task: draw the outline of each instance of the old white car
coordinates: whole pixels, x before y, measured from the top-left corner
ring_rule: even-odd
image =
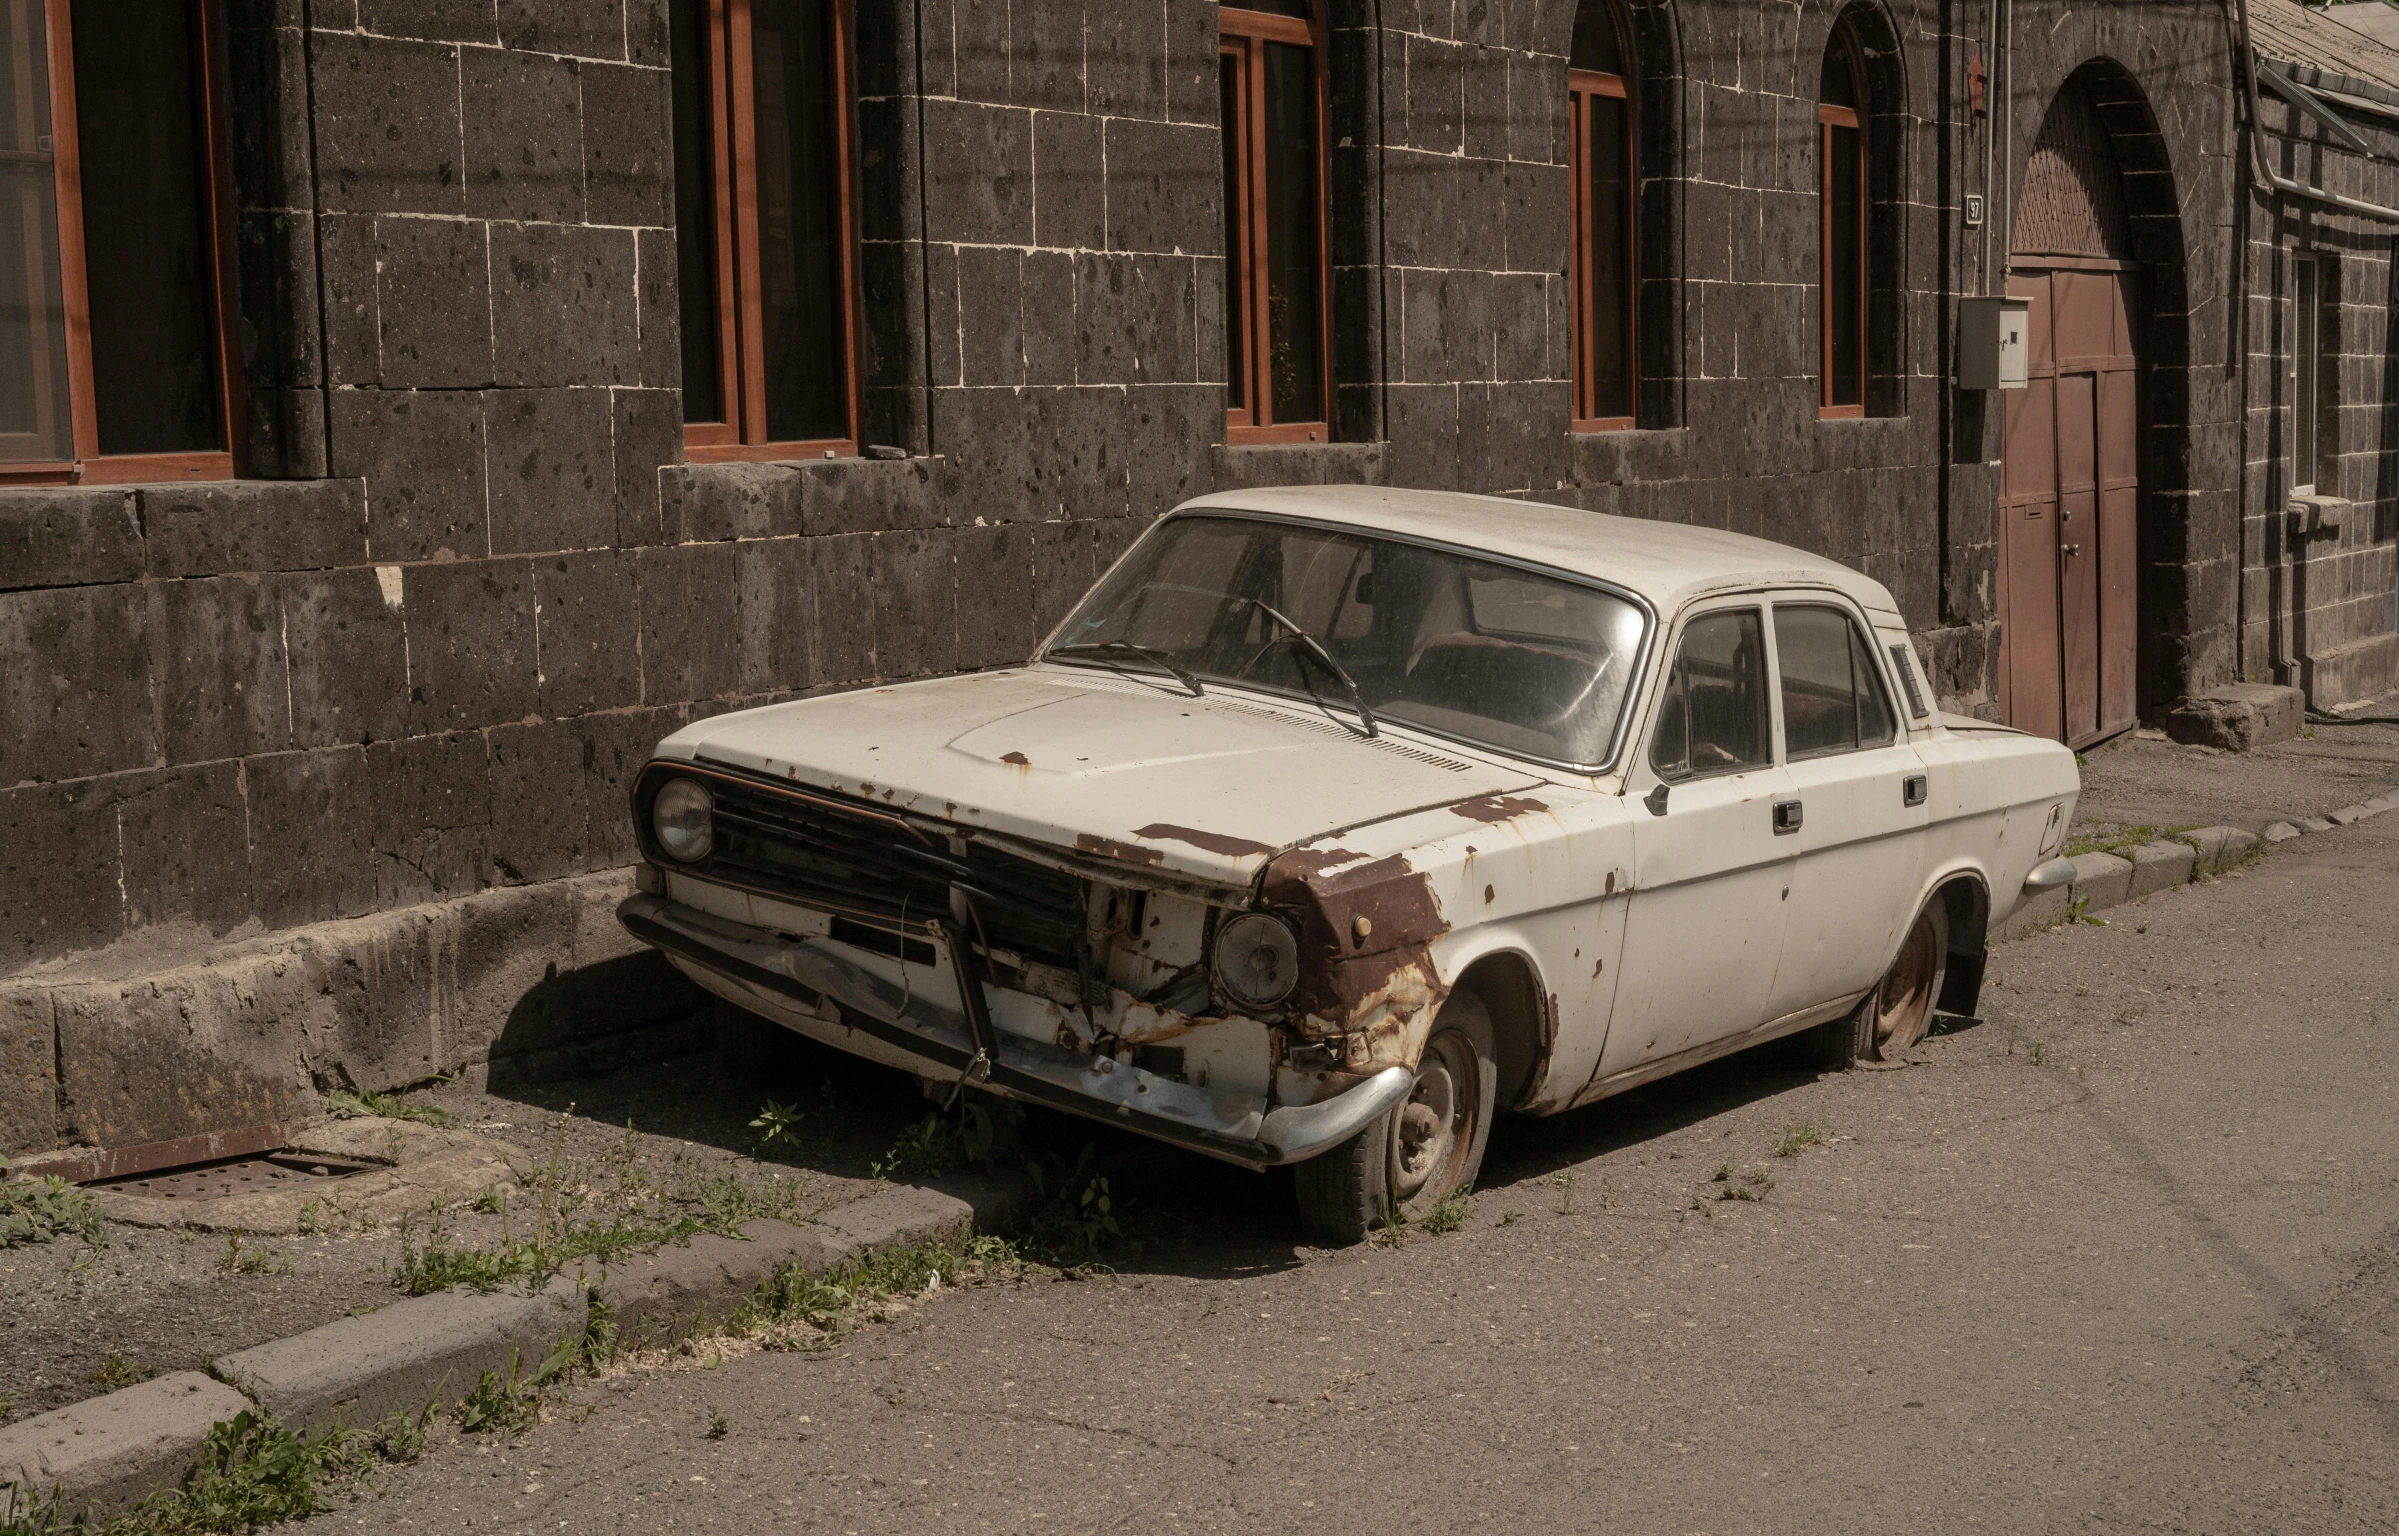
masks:
[[[1292,1164],[1308,1229],[1339,1241],[1474,1180],[1496,1109],[1555,1114],[1759,1042],[1805,1030],[1828,1064],[1904,1051],[1939,1009],[1973,1012],[1988,928],[2072,868],[2057,856],[2080,787],[2073,755],[2053,742],[1936,711],[1901,616],[1883,586],[1835,563],[1754,538],[1501,499],[1367,488],[1291,488],[1219,494],[1187,502],[1149,529],[1027,665],[787,703],[703,720],[663,741],[632,794],[644,862],[621,921],[710,991],[783,1026],[927,1078],[1055,1106],[1250,1167]]]

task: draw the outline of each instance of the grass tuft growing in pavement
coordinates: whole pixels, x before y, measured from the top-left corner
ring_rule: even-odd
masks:
[[[264,1415],[246,1411],[210,1430],[198,1461],[179,1488],[158,1492],[134,1508],[105,1519],[61,1508],[56,1500],[28,1499],[15,1490],[0,1516],[0,1536],[222,1536],[316,1514],[332,1507],[332,1494],[356,1486],[375,1459],[369,1435],[338,1425],[309,1436],[297,1435]]]
[[[1808,1146],[1820,1144],[1823,1140],[1823,1132],[1814,1127],[1802,1124],[1789,1129],[1775,1148],[1775,1156],[1783,1158],[1797,1157]]]
[[[847,1336],[862,1319],[882,1320],[884,1304],[899,1298],[919,1296],[947,1287],[972,1285],[1022,1272],[1027,1264],[1016,1245],[996,1236],[976,1235],[957,1245],[938,1239],[919,1244],[869,1252],[812,1278],[799,1263],[788,1264],[760,1285],[734,1314],[730,1330],[737,1335],[765,1334],[768,1347],[787,1349],[823,1348]],[[809,1334],[795,1334],[790,1325],[802,1325]]]
[[[548,1154],[529,1172],[530,1231],[511,1231],[517,1211],[500,1202],[501,1240],[486,1247],[453,1243],[438,1204],[421,1234],[413,1223],[404,1223],[394,1281],[407,1295],[423,1295],[462,1284],[483,1290],[541,1281],[562,1266],[584,1258],[610,1260],[632,1251],[649,1251],[705,1233],[736,1235],[741,1224],[757,1218],[790,1216],[804,1189],[798,1181],[776,1178],[757,1180],[732,1171],[706,1172],[679,1151],[667,1166],[664,1179],[654,1184],[638,1160],[638,1149],[630,1131],[621,1150],[598,1167],[581,1166],[567,1159],[563,1119],[554,1127]]]
[[[50,1241],[61,1235],[80,1236],[90,1247],[104,1246],[107,1236],[95,1198],[57,1176],[0,1183],[0,1249]],[[0,1155],[0,1180],[6,1180],[8,1162]]]

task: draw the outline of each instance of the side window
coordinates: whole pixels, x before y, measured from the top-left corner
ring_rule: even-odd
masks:
[[[1777,606],[1775,624],[1787,756],[1792,759],[1890,744],[1896,720],[1866,642],[1851,619],[1841,610],[1825,606]]]
[[[1755,609],[1706,614],[1687,625],[1670,672],[1651,752],[1652,767],[1662,779],[1673,780],[1737,771],[1770,762],[1762,622]]]

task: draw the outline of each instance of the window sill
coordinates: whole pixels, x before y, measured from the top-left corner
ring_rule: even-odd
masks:
[[[232,453],[230,451],[110,456],[71,461],[0,465],[0,487],[120,486],[225,481],[236,479]]]
[[[1213,450],[1214,486],[1220,491],[1300,484],[1382,484],[1385,444],[1378,442],[1233,442],[1217,445]]]
[[[2310,492],[2289,496],[2285,510],[2289,533],[2296,538],[2337,534],[2344,524],[2350,503],[2347,499]]]
[[[942,511],[931,472],[940,458],[703,458],[688,452],[686,462],[660,467],[660,521],[654,529],[629,532],[628,543],[665,544],[922,529],[939,525]]]

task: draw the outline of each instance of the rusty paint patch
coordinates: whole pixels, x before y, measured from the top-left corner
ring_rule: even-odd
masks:
[[[1456,803],[1448,808],[1454,814],[1480,822],[1493,823],[1505,821],[1524,814],[1545,812],[1550,809],[1544,802],[1527,797],[1485,796]]]
[[[1614,894],[1616,883],[1616,873],[1612,870],[1607,874],[1604,894],[1609,895]]]
[[[1495,899],[1495,888],[1491,885],[1487,884],[1484,889],[1483,898],[1485,905],[1491,905]]]
[[[1011,751],[1002,755],[1000,761],[1014,766],[1025,767],[1031,766],[1029,758],[1022,751]]]
[[[1076,839],[1077,850],[1117,861],[1149,865],[1159,864],[1163,858],[1162,850],[1128,845],[1089,834],[1079,834]]]
[[[1229,857],[1241,857],[1273,854],[1273,846],[1236,836],[1160,823],[1153,823],[1134,831],[1134,836],[1149,840],[1182,842],[1209,852]]]
[[[1261,889],[1267,901],[1301,918],[1301,978],[1291,1009],[1303,1032],[1319,1036],[1348,1032],[1371,1020],[1374,1027],[1400,1030],[1424,1008],[1436,1006],[1448,992],[1430,958],[1429,942],[1449,930],[1429,881],[1401,856],[1363,861],[1348,850],[1301,849],[1284,854],[1268,865]],[[1351,942],[1362,925],[1366,936]]]

